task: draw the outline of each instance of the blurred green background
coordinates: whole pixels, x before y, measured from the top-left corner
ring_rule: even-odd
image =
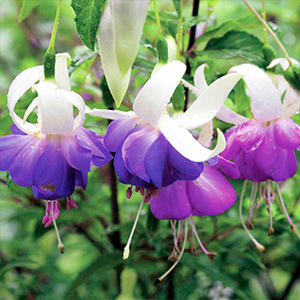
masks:
[[[9,176],[3,171],[0,176],[0,299],[131,299],[281,299],[300,300],[300,238],[290,232],[288,224],[279,205],[273,205],[275,233],[270,238],[267,234],[269,217],[265,205],[254,212],[254,236],[266,246],[266,253],[259,253],[249,239],[240,224],[238,213],[238,200],[233,208],[222,215],[214,218],[204,217],[195,219],[198,231],[208,249],[219,253],[213,263],[202,253],[192,254],[188,249],[174,272],[157,287],[152,286],[155,279],[164,273],[171,264],[167,259],[172,250],[173,242],[169,221],[157,222],[149,212],[149,206],[145,204],[131,247],[131,256],[127,261],[122,260],[122,247],[126,242],[141,200],[137,193],[129,200],[125,196],[127,186],[118,183],[118,198],[121,224],[113,224],[110,182],[111,178],[110,167],[106,166],[100,169],[94,167],[89,175],[89,183],[86,191],[79,189],[73,194],[79,209],[66,212],[64,199],[58,224],[66,250],[63,256],[59,253],[53,227],[44,228],[41,221],[45,210],[45,202],[33,198],[30,188],[19,187],[9,180]],[[0,136],[10,134],[11,121],[6,104],[6,96],[11,81],[24,69],[41,64],[50,39],[57,1],[42,1],[22,23],[17,20],[23,1],[0,1],[0,115],[1,119]],[[282,41],[291,57],[300,60],[300,2],[295,0],[266,0],[268,20]],[[73,90],[83,94],[90,107],[104,107],[100,85],[102,73],[98,56],[90,54],[91,58],[74,70],[71,77]],[[207,24],[207,31],[231,20],[239,22],[244,30],[262,39],[262,30],[260,25],[240,0],[218,0]],[[78,37],[70,0],[63,0],[62,12],[56,44],[56,52],[69,52],[72,58],[87,51]],[[133,72],[133,79],[125,100],[124,109],[131,104],[139,88],[149,77],[149,73],[156,62],[156,57],[152,47],[141,46]],[[283,195],[286,205],[299,231],[300,228],[300,171],[298,167],[298,174],[283,185]],[[213,80],[216,73],[222,74],[235,64],[244,61],[240,59],[219,60],[195,57],[192,62],[192,70],[202,62],[207,62],[210,68],[207,72],[208,81]],[[154,12],[149,12],[142,43],[155,45],[157,29],[152,17]],[[103,135],[107,125],[107,121],[87,117],[85,126]],[[161,12],[175,15],[172,0],[160,0],[159,4]],[[16,109],[21,116],[33,96],[29,91]],[[207,1],[201,0],[199,23],[205,21],[208,11]],[[192,0],[184,2],[184,17],[188,20],[192,10]],[[232,181],[239,197],[242,183],[238,181]],[[278,58],[283,56],[269,35],[270,44],[277,50]],[[251,1],[254,7],[260,11],[260,1]],[[235,107],[244,113],[248,103]],[[226,131],[228,126],[219,122],[217,126]],[[245,202],[245,219],[249,201],[249,196]],[[188,43],[188,34],[184,33],[184,44]],[[168,26],[164,26],[164,33],[169,35]],[[202,50],[205,45],[200,44],[196,50]],[[300,119],[298,114],[295,119],[300,125]],[[246,195],[250,196],[250,185]],[[121,243],[117,242],[120,233]]]

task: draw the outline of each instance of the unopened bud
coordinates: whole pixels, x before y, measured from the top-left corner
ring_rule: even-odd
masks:
[[[284,71],[284,76],[287,81],[296,89],[299,91],[300,91],[300,64],[294,64]]]
[[[273,47],[268,44],[265,44],[263,47],[263,53],[265,61],[267,66],[276,58],[276,52]]]
[[[168,44],[165,38],[161,35],[160,34],[157,38],[156,43],[157,50],[158,62],[162,64],[167,64],[168,60]]]
[[[55,75],[55,65],[56,53],[54,49],[52,48],[51,48],[47,50],[44,56],[44,75],[46,79],[53,79]]]

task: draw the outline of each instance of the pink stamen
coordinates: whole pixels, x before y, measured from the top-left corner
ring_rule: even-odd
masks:
[[[67,211],[70,211],[72,207],[75,209],[79,208],[78,207],[76,203],[73,198],[69,197],[67,197],[67,206],[66,204]]]
[[[127,199],[130,199],[132,195],[132,186],[130,187],[126,190],[126,195]]]

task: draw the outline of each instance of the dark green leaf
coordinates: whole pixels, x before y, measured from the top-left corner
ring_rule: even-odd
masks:
[[[21,22],[28,16],[32,9],[33,9],[39,5],[40,4],[40,0],[23,0],[22,6],[21,9],[19,16],[18,21]]]
[[[78,33],[82,41],[89,49],[94,50],[94,47],[98,30],[100,19],[101,14],[106,4],[106,0],[72,0],[71,5],[76,15],[75,20]]]
[[[181,12],[182,14],[180,4],[180,0],[172,0],[176,11],[179,18],[181,17]]]
[[[184,86],[181,84],[179,84],[175,90],[175,91],[171,99],[172,104],[175,111],[183,111],[184,108],[185,96]]]
[[[237,30],[241,29],[241,27],[239,23],[235,21],[231,20],[224,23],[220,26],[218,27],[205,32],[205,33],[196,39],[195,44],[196,45],[197,45],[206,41],[206,42],[213,38],[218,38],[223,36],[228,32],[233,30]]]
[[[97,52],[93,52],[89,50],[86,50],[80,54],[74,57],[74,58],[71,62],[68,70],[70,74],[77,69],[84,63],[96,55],[97,55]]]
[[[114,99],[109,89],[105,76],[103,76],[101,81],[100,86],[102,93],[103,100],[106,107],[109,108],[113,107],[114,103]]]
[[[203,56],[207,55],[212,58],[221,59],[231,59],[240,58],[253,63],[261,67],[265,67],[265,61],[263,53],[263,43],[255,36],[246,32],[240,31],[231,31],[220,38],[215,38],[209,41],[206,47],[203,51],[195,51],[196,55]]]

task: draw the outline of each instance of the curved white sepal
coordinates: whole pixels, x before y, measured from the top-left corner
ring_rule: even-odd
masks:
[[[225,149],[226,143],[224,135],[218,130],[218,139],[216,148],[213,150],[208,149],[201,145],[192,135],[192,134],[182,127],[166,114],[161,116],[158,124],[158,128],[168,141],[178,152],[189,160],[197,162],[201,162],[205,161],[221,152]]]
[[[279,64],[280,64],[283,69],[284,70],[285,70],[289,67],[289,63],[287,59],[285,58],[277,58],[275,59],[271,62],[267,68],[269,69],[274,67]],[[291,62],[294,64],[298,64],[300,63],[296,60],[292,58],[291,57]]]
[[[119,66],[116,55],[114,38],[113,29],[112,18],[109,7],[107,7],[104,12],[100,24],[100,29],[98,42],[100,51],[101,60],[107,82],[111,93],[115,101],[117,106],[120,106],[129,85],[131,69],[128,70],[128,72],[121,74]]]
[[[191,84],[186,81],[187,80],[181,79],[182,84],[192,92],[192,93],[196,95],[196,97],[199,97],[200,96],[200,92],[198,91],[196,87],[195,87]]]
[[[229,70],[229,73],[241,73],[246,75],[243,78],[246,84],[249,91],[251,102],[251,110],[254,118],[262,122],[265,121],[269,121],[277,118],[281,116],[282,106],[280,96],[275,86],[272,81],[267,74],[255,65],[247,64],[244,64],[234,67]]]
[[[74,125],[73,110],[73,106],[67,100],[64,94],[66,91],[61,90],[54,84],[46,81],[35,85],[34,88],[37,91],[40,102],[39,107],[40,109],[38,113],[41,114],[42,120],[41,132],[44,134],[49,134],[68,135],[72,133]]]
[[[202,64],[196,69],[194,77],[194,83],[196,88],[199,92],[200,96],[208,87],[205,77],[204,71],[207,66],[207,64]]]
[[[224,105],[223,105],[219,111],[216,115],[216,118],[226,123],[237,125],[249,121],[249,119],[235,112]]]
[[[214,82],[202,93],[182,116],[176,120],[181,126],[187,129],[192,129],[200,126],[206,123],[214,118],[223,105],[230,92],[238,81],[242,78],[242,74],[229,74],[220,78]]]
[[[23,121],[14,111],[15,106],[19,100],[25,93],[29,89],[38,81],[44,76],[43,66],[35,66],[37,67],[30,68],[20,73],[14,80],[10,86],[8,93],[8,100],[7,104],[13,121],[18,128],[24,132],[31,135],[39,131],[40,127],[36,124],[29,123],[27,122],[23,123]]]
[[[198,139],[199,143],[200,143],[206,147],[208,147],[212,144],[211,143],[213,136],[213,122],[211,121],[209,121],[201,127],[201,130]]]
[[[137,117],[135,113],[132,111],[125,112],[116,110],[95,109],[94,109],[90,111],[86,111],[86,113],[92,116],[101,117],[107,119],[113,120],[118,119],[132,117]]]
[[[85,111],[86,107],[83,99],[80,95],[72,91],[66,91],[64,90],[62,91],[64,96],[67,101],[78,109],[78,115],[75,117],[74,122],[74,126],[73,131],[77,130],[78,128],[82,127],[83,124],[85,119]]]
[[[134,112],[141,118],[156,127],[160,117],[166,110],[166,106],[169,102],[171,97],[185,72],[186,68],[185,64],[179,61],[172,61],[164,66],[155,73],[147,82],[141,90],[137,96],[134,102],[133,107]]]
[[[150,0],[135,1],[127,0],[110,0],[109,3],[110,11],[112,18],[113,30],[113,34],[115,49],[116,56],[119,67],[121,74],[126,74],[131,68],[136,56],[138,50],[140,38],[141,38]]]
[[[27,108],[24,115],[23,119],[23,123],[24,125],[27,120],[27,119],[32,112],[40,103],[39,98],[37,97],[35,98],[34,98],[30,105]]]
[[[55,70],[55,79],[58,84],[60,88],[68,91],[71,90],[71,86],[69,76],[67,64],[67,59],[71,59],[70,55],[67,53],[58,53],[57,55],[56,53]]]

